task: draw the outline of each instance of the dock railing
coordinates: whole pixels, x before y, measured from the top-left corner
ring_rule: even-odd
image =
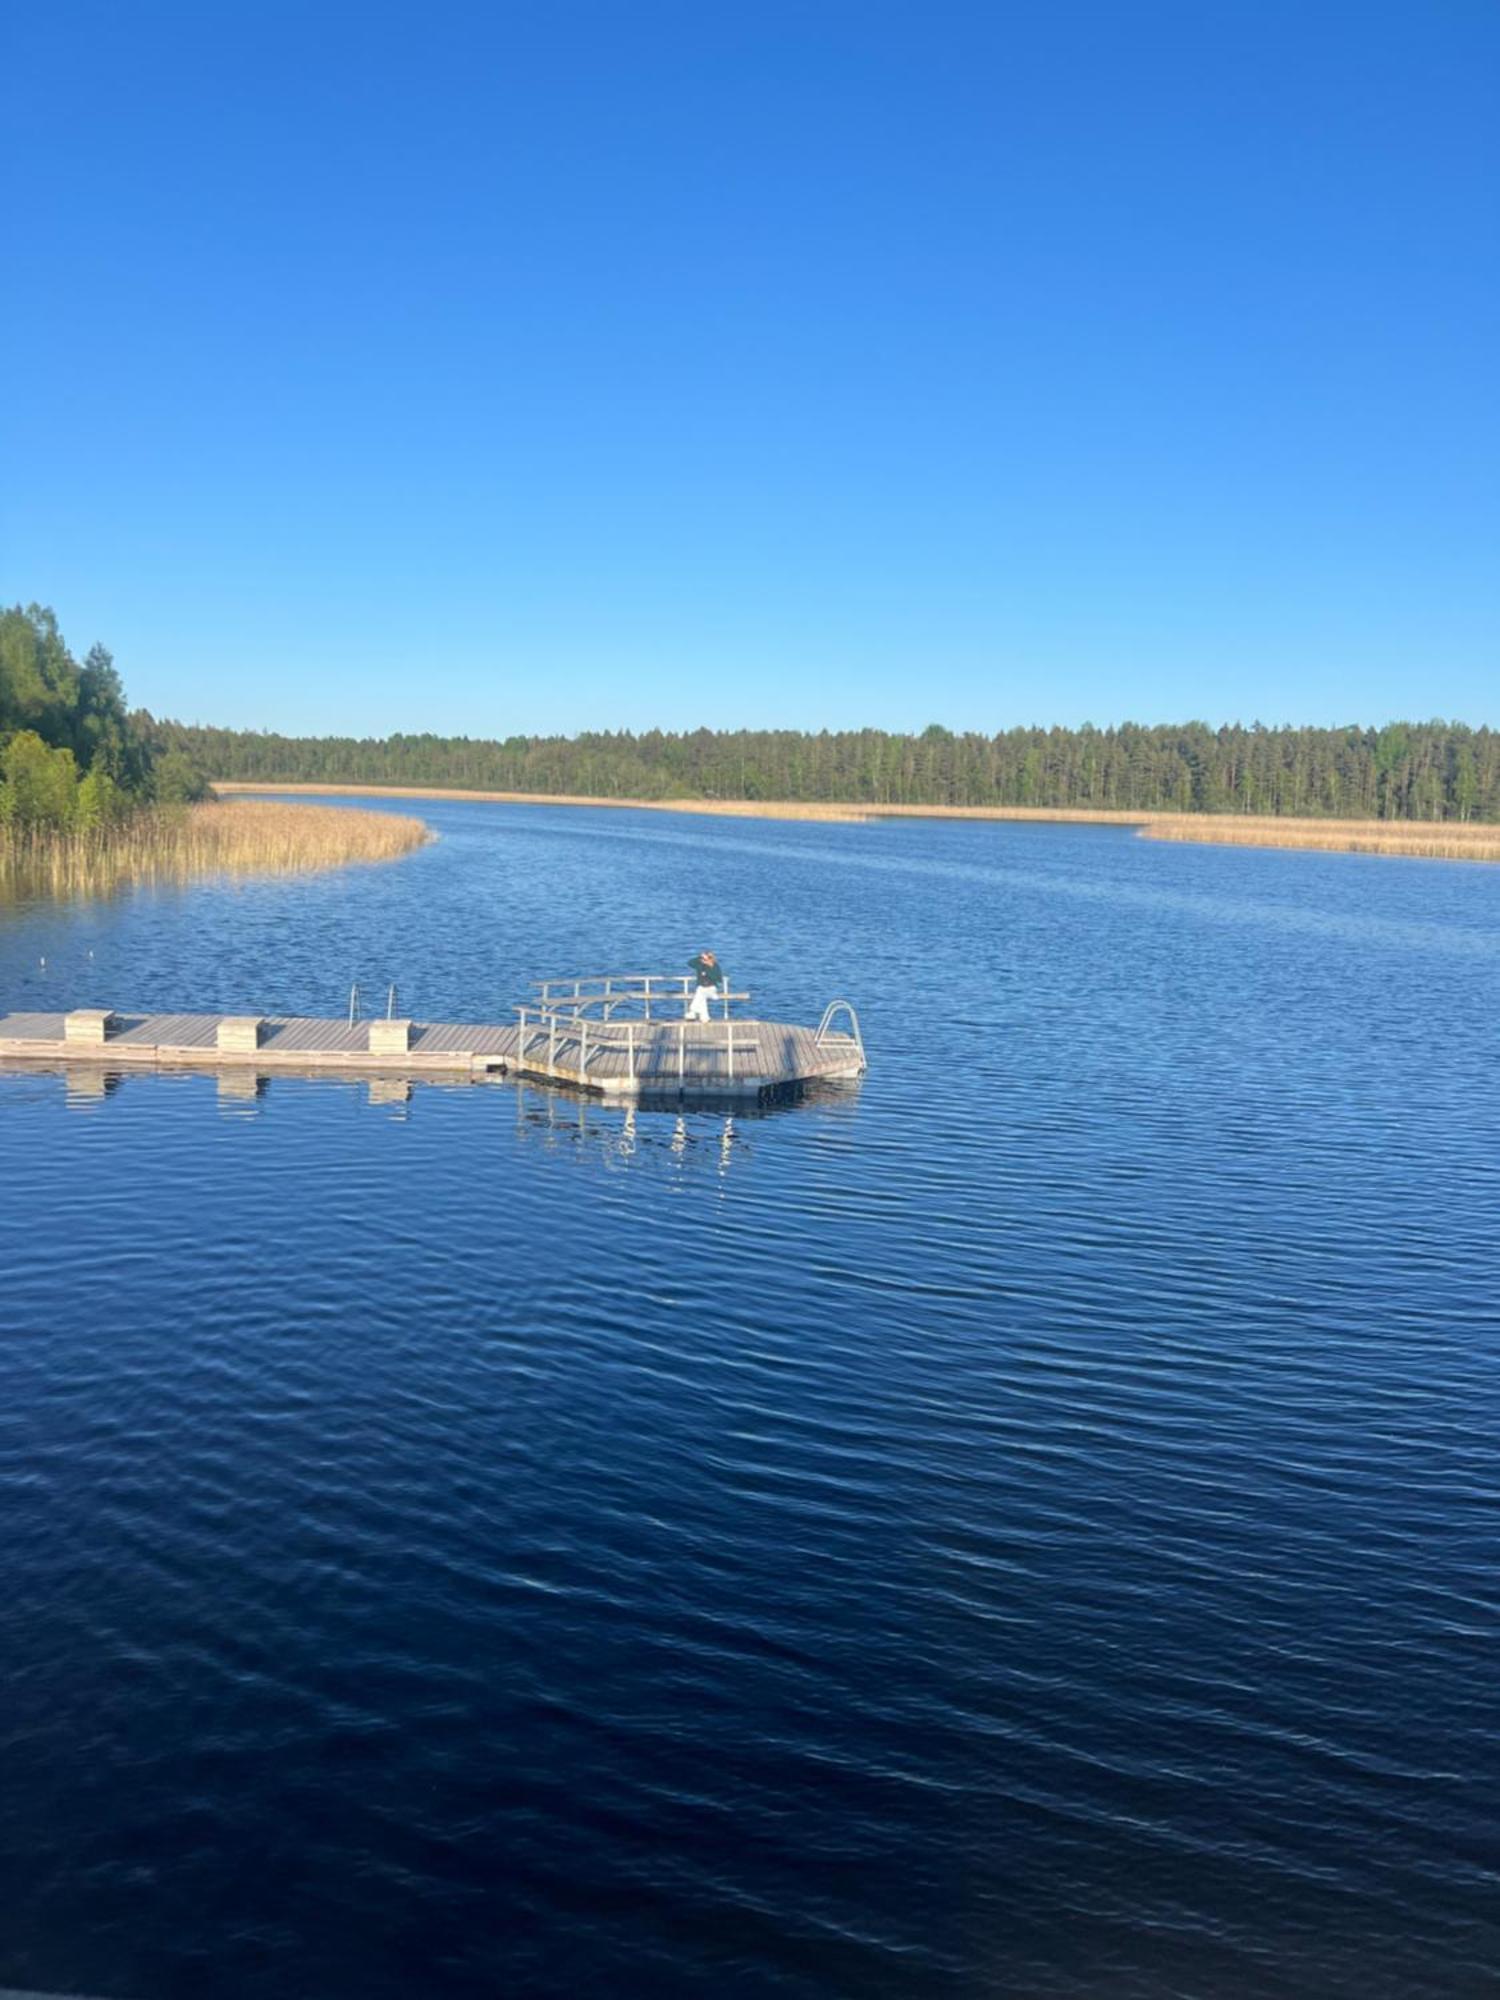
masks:
[[[723,1056],[723,1080],[731,1085],[735,1079],[735,1057],[755,1045],[754,1039],[736,1041],[730,1005],[752,998],[748,991],[735,991],[727,985],[712,990],[722,1009],[718,1021],[689,1022],[686,1012],[697,984],[691,975],[636,974],[557,979],[536,983],[537,1002],[518,1007],[517,1068],[588,1083],[590,1064],[618,1072],[618,1063],[604,1060],[623,1057],[624,1074],[631,1086],[637,1082],[638,1066],[651,1049],[651,1075],[670,1085],[674,1052],[676,1079],[680,1084],[688,1074],[688,1053]],[[676,1035],[661,1032],[675,1024]]]
[[[692,975],[636,974],[549,980],[535,983],[533,989],[538,995],[538,1012],[569,1013],[574,1019],[597,1007],[599,1020],[608,1022],[622,1010],[639,1010],[637,1017],[644,1020],[683,1018],[677,1014],[663,1011],[680,1005],[684,1014],[697,984]],[[722,1017],[728,1020],[731,1001],[749,1001],[749,991],[734,991],[727,985],[709,990],[721,1004]]]

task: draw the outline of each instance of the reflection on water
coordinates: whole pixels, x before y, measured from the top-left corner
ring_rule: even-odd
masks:
[[[412,1085],[410,1079],[399,1076],[382,1076],[369,1079],[366,1086],[367,1100],[372,1107],[383,1107],[404,1109],[410,1104],[412,1097]]]
[[[327,1089],[360,1093],[369,1106],[405,1118],[411,1114],[425,1092],[509,1089],[514,1095],[517,1138],[551,1150],[588,1149],[610,1166],[625,1165],[642,1154],[667,1158],[683,1166],[713,1165],[722,1174],[751,1143],[754,1125],[766,1119],[798,1115],[837,1122],[854,1116],[861,1092],[858,1081],[824,1082],[778,1093],[762,1103],[735,1096],[693,1099],[689,1107],[670,1096],[615,1101],[538,1080],[489,1074],[466,1077],[382,1075],[342,1077],[283,1070],[267,1074],[247,1066],[114,1070],[98,1063],[38,1064],[0,1061],[0,1076],[62,1079],[67,1106],[87,1111],[128,1083],[138,1089],[169,1087],[189,1076],[211,1077],[219,1113],[239,1117],[262,1111],[271,1092]]]
[[[89,1109],[118,1089],[124,1079],[120,1072],[108,1070],[97,1064],[85,1062],[63,1066],[62,1073],[67,1102],[72,1108]]]
[[[644,1158],[666,1158],[681,1167],[710,1165],[726,1173],[735,1158],[752,1147],[755,1127],[764,1120],[799,1115],[825,1120],[852,1117],[858,1105],[859,1084],[813,1086],[761,1103],[749,1103],[742,1097],[694,1098],[689,1109],[675,1099],[654,1098],[618,1103],[521,1079],[515,1081],[517,1135],[523,1142],[561,1151],[585,1148],[612,1167]]]
[[[237,1109],[255,1106],[267,1089],[270,1078],[247,1069],[234,1068],[221,1070],[216,1073],[217,1097],[221,1108]]]

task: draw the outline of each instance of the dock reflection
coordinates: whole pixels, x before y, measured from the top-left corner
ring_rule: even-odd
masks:
[[[265,1094],[270,1079],[262,1074],[244,1070],[223,1070],[216,1074],[216,1092],[218,1104],[221,1110],[237,1111],[248,1107],[253,1109]]]
[[[858,1085],[818,1085],[759,1104],[740,1097],[695,1100],[687,1107],[673,1097],[620,1102],[516,1080],[516,1131],[521,1142],[560,1152],[584,1151],[618,1169],[653,1161],[681,1170],[711,1171],[722,1175],[752,1150],[757,1129],[777,1118],[799,1115],[852,1117],[858,1102]]]
[[[695,1098],[689,1106],[672,1097],[614,1101],[567,1088],[515,1077],[457,1078],[388,1074],[341,1078],[283,1070],[270,1074],[249,1067],[203,1070],[114,1069],[98,1063],[60,1064],[0,1063],[0,1076],[28,1078],[43,1087],[62,1086],[68,1108],[94,1112],[124,1088],[213,1082],[212,1102],[220,1117],[258,1117],[274,1098],[313,1086],[361,1093],[369,1107],[402,1121],[417,1114],[428,1093],[504,1089],[514,1094],[516,1134],[521,1143],[560,1152],[583,1149],[615,1168],[650,1159],[676,1168],[725,1172],[750,1149],[756,1129],[776,1118],[799,1115],[841,1120],[853,1115],[860,1095],[858,1083],[808,1085],[761,1104],[741,1097]]]
[[[62,1072],[67,1102],[74,1109],[91,1109],[115,1093],[123,1080],[119,1072],[105,1070],[97,1065],[84,1063],[67,1066]]]

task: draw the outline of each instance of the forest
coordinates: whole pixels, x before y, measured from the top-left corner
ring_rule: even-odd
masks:
[[[128,714],[122,685],[109,651],[96,643],[81,663],[70,653],[51,610],[35,604],[0,610],[0,829],[14,835],[104,827],[118,823],[142,806],[184,803],[204,794],[203,779],[179,749],[158,750],[140,718]]]
[[[186,725],[142,715],[136,725],[157,759],[174,757],[216,779],[379,784],[647,799],[681,798],[1135,810],[1398,820],[1500,821],[1500,731],[1441,721],[1324,728],[1185,724],[1013,729],[990,735],[931,726],[914,735],[861,729],[813,734],[788,731],[592,732],[570,737],[512,735],[502,740],[403,733],[383,738],[304,737]]]
[[[954,732],[936,723],[912,735],[868,729],[815,733],[789,731],[589,732],[572,737],[512,735],[500,740],[404,733],[383,738],[302,737],[159,720],[144,710],[130,711],[109,651],[95,644],[80,662],[70,653],[51,610],[34,605],[0,611],[0,826],[15,830],[108,824],[146,805],[172,805],[200,798],[211,779],[298,783],[359,783],[616,798],[826,802],[872,805],[994,806],[1400,820],[1500,822],[1500,731],[1438,720],[1327,728],[1184,724]]]

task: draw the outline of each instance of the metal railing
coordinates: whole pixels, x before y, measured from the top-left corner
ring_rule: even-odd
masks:
[[[604,975],[536,982],[533,989],[538,995],[537,1011],[542,1014],[556,1012],[576,1018],[597,1007],[599,1020],[608,1022],[621,1010],[638,1010],[637,1017],[648,1022],[656,1018],[679,1018],[676,1013],[666,1014],[660,1010],[682,1007],[684,1015],[697,984],[692,975]],[[723,1018],[728,1019],[731,1002],[750,1000],[749,991],[733,991],[728,983],[708,990],[721,1004]]]
[[[625,1078],[633,1087],[649,1052],[651,1078],[670,1086],[674,1071],[679,1084],[687,1079],[689,1054],[723,1056],[722,1080],[735,1081],[735,1056],[757,1046],[755,1038],[736,1037],[729,1010],[732,1002],[750,1000],[750,993],[725,987],[715,990],[723,1005],[718,1021],[690,1022],[686,1012],[696,985],[691,975],[603,975],[536,983],[536,1005],[518,1005],[517,1069],[587,1083],[592,1062],[598,1074],[606,1056],[623,1057]]]
[[[360,988],[357,981],[351,984],[348,1008],[348,1023],[352,1026],[363,1018]],[[388,989],[388,996],[386,1018],[393,1019],[397,1000],[397,985],[391,982]]]

